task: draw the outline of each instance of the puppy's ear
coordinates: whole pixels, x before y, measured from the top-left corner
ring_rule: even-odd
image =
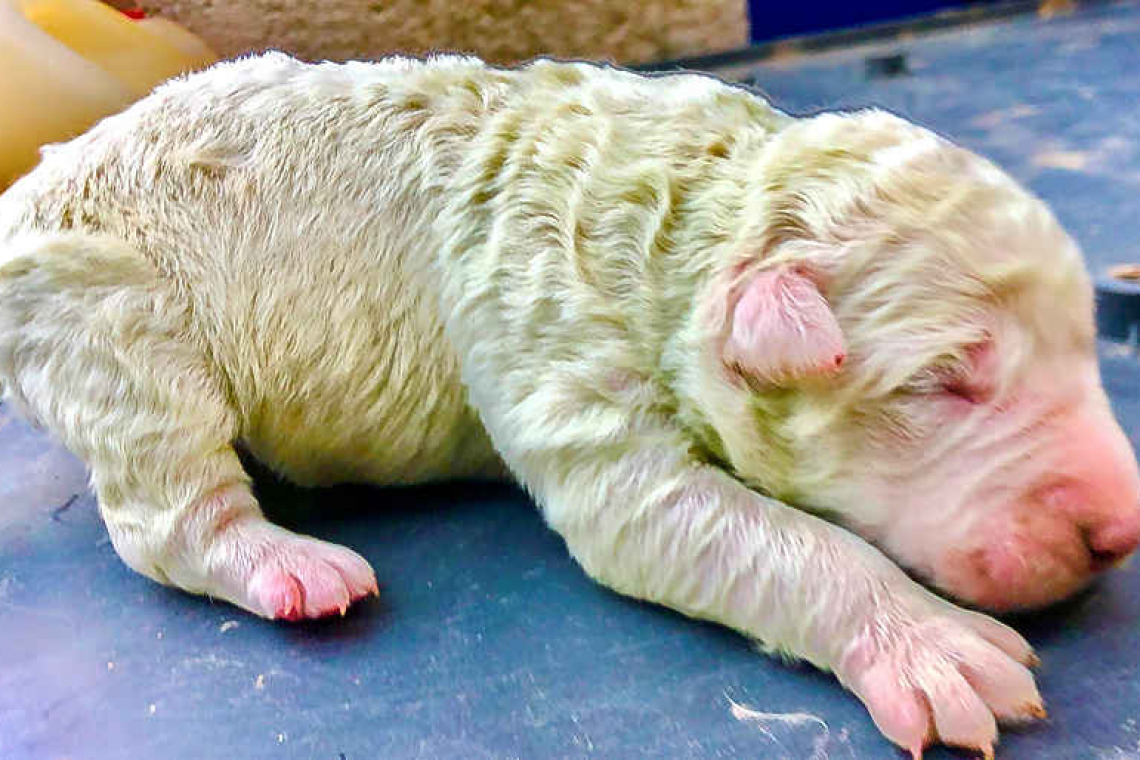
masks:
[[[809,274],[796,267],[782,267],[753,273],[735,288],[729,306],[729,328],[723,351],[723,360],[730,369],[766,384],[779,385],[807,377],[831,375],[838,371],[846,357],[843,335],[832,311],[816,283]]]

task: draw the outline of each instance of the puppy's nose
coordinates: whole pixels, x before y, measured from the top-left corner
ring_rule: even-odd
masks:
[[[1092,559],[1094,571],[1102,570],[1118,564],[1140,547],[1140,503],[1132,509],[1116,515],[1095,529],[1086,532],[1086,539]]]

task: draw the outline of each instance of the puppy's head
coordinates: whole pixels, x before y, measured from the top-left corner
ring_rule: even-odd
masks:
[[[699,393],[718,451],[747,483],[795,505],[829,515],[872,541],[908,569],[961,600],[998,611],[1040,606],[1068,595],[1140,544],[1140,479],[1131,447],[1112,416],[1100,383],[1095,353],[1092,290],[1078,250],[1045,206],[988,162],[896,117],[879,112],[820,116],[788,128],[766,155],[762,183],[732,261],[726,263],[707,292],[706,351],[717,372]]]

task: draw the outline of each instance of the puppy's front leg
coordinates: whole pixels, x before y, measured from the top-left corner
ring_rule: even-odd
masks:
[[[1016,632],[985,616],[960,609],[923,590],[873,547],[842,528],[751,491],[720,470],[691,460],[683,441],[663,434],[639,437],[620,450],[562,451],[528,457],[519,469],[544,506],[548,522],[563,535],[572,553],[592,577],[620,592],[668,606],[691,616],[721,622],[761,641],[768,648],[809,660],[820,668],[830,669],[863,701],[884,734],[916,755],[936,736],[944,743],[991,751],[997,732],[995,720],[1024,720],[1044,713],[1028,664],[1035,659],[1029,646]]]

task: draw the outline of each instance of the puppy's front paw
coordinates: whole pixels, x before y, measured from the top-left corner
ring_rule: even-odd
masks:
[[[343,615],[350,604],[378,590],[374,573],[368,562],[354,552],[344,547],[305,536],[291,536],[277,544],[262,558],[248,581],[248,595],[253,611],[267,618],[295,620],[328,616],[338,612]]]
[[[925,746],[935,741],[982,752],[986,758],[992,757],[997,735],[997,722],[1021,722],[1044,717],[1046,712],[1029,668],[1037,662],[1029,645],[1013,630],[985,616],[952,607],[946,603],[920,616],[879,614],[848,649],[835,673],[861,700],[884,735],[920,758]]]

